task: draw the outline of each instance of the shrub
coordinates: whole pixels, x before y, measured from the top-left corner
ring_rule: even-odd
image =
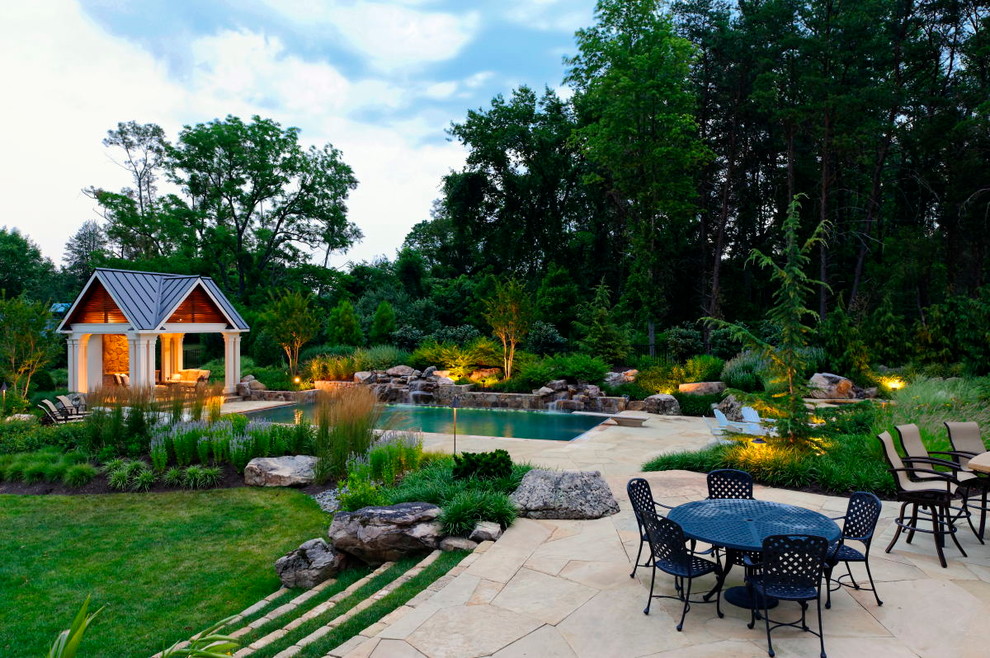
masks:
[[[414,435],[395,432],[387,432],[368,450],[367,459],[371,479],[382,483],[387,486],[392,486],[407,473],[418,468],[422,451],[422,441]]]
[[[317,429],[315,441],[316,455],[318,459],[316,467],[316,482],[325,483],[331,478],[343,478],[346,474],[347,461],[353,455],[364,455],[374,440],[374,429],[381,414],[381,408],[373,391],[365,387],[345,387],[319,397],[317,408]]]
[[[678,400],[682,415],[689,416],[704,416],[709,415],[713,404],[718,404],[726,396],[723,394],[704,395],[673,393],[674,397]]]
[[[454,465],[452,473],[454,480],[461,480],[473,478],[484,479],[495,479],[508,477],[512,472],[512,461],[507,451],[499,449],[491,452],[477,453],[466,452],[453,455]]]
[[[50,464],[47,460],[36,458],[25,463],[21,469],[21,478],[25,483],[30,484],[45,481],[47,478],[47,472]]]
[[[175,487],[179,487],[183,485],[185,479],[185,475],[182,468],[174,467],[167,470],[162,477],[162,481],[166,486]]]
[[[62,480],[66,471],[70,464],[60,458],[58,461],[51,461],[46,464],[44,470],[44,480],[48,482],[58,482]]]
[[[188,488],[193,489],[205,489],[215,487],[220,483],[221,477],[221,470],[217,467],[191,466],[184,470],[183,485]]]
[[[505,493],[494,491],[470,489],[457,493],[450,501],[445,504],[439,520],[445,533],[453,535],[466,535],[481,521],[489,521],[498,523],[503,527],[509,526],[516,517],[516,509]]]
[[[156,476],[152,470],[145,468],[137,472],[132,476],[130,486],[131,490],[140,492],[149,491],[156,481]]]
[[[385,493],[373,480],[371,476],[371,469],[368,463],[352,459],[348,464],[349,472],[345,484],[339,489],[338,498],[340,509],[347,511],[353,511],[369,506],[388,505],[388,499]]]
[[[747,392],[759,392],[764,390],[764,380],[770,377],[766,360],[754,351],[748,350],[725,363],[720,379],[730,388],[738,389]]]
[[[469,324],[463,324],[456,326],[446,326],[442,327],[432,334],[432,338],[435,342],[440,344],[447,343],[464,346],[481,336],[480,332],[473,326]]]
[[[277,367],[267,367],[263,368],[254,368],[249,371],[242,371],[245,375],[249,374],[253,376],[270,390],[283,391],[288,391],[297,389],[292,376],[287,370]]]
[[[254,438],[245,435],[235,437],[230,440],[228,446],[230,463],[242,474],[247,464],[254,456]]]
[[[409,357],[409,352],[394,346],[385,344],[387,345],[378,345],[365,349],[360,349],[355,351],[355,359],[361,370],[385,370],[394,366],[404,364]]]
[[[555,375],[553,379],[566,379],[572,383],[587,383],[596,384],[602,382],[608,369],[608,364],[603,360],[599,358],[580,353],[567,354],[548,358],[543,362]]]
[[[534,353],[542,355],[551,355],[559,353],[566,347],[567,341],[559,332],[555,326],[547,322],[541,321],[534,321],[531,326],[525,341],[525,345],[528,350]]]
[[[725,363],[722,359],[714,356],[701,354],[688,359],[683,368],[684,371],[681,383],[685,383],[715,381],[719,378],[723,370]]]
[[[88,463],[77,463],[68,466],[62,478],[62,482],[66,485],[72,487],[80,487],[84,486],[93,480],[99,472],[98,468]]]
[[[636,377],[634,384],[649,395],[661,393],[670,394],[676,392],[682,377],[682,369],[672,362],[665,360],[655,360],[655,365],[640,370]]]
[[[690,355],[700,353],[704,347],[702,333],[691,324],[669,328],[664,334],[664,338],[670,358],[678,362],[684,362]]]
[[[123,469],[120,469],[109,472],[108,477],[108,486],[113,489],[122,491],[128,488],[130,480],[128,472]]]
[[[416,350],[424,341],[427,338],[423,331],[416,327],[407,324],[401,326],[393,332],[391,338],[393,343],[401,349],[410,350]]]

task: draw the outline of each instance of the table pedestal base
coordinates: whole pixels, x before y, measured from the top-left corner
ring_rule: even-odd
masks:
[[[724,600],[738,607],[748,609],[752,609],[753,603],[747,587],[743,586],[736,586],[727,589],[723,593]],[[775,598],[768,596],[765,607],[763,597],[759,594],[755,592],[757,607],[757,611],[764,609],[771,609],[777,607],[779,601]]]

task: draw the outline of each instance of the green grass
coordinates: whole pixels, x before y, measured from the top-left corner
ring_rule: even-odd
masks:
[[[277,557],[326,531],[326,517],[311,498],[295,491],[239,488],[219,491],[87,496],[0,496],[0,556],[0,655],[10,658],[43,656],[60,630],[67,628],[85,597],[92,594],[91,609],[106,606],[87,633],[80,656],[147,656],[265,597],[280,586],[272,565]]]
[[[323,638],[309,646],[300,654],[301,658],[312,657],[317,658],[323,656],[332,649],[342,644],[388,614],[406,603],[455,566],[470,553],[461,551],[452,551],[440,555],[431,565],[384,597],[336,628]]]
[[[246,646],[257,640],[282,627],[292,619],[300,616],[336,595],[362,578],[368,575],[372,570],[364,565],[359,567],[349,568],[338,574],[333,584],[328,586],[319,593],[295,608],[291,612],[270,621],[250,631],[240,638],[241,645]],[[236,623],[236,627],[242,627],[250,623],[251,619]],[[292,598],[299,596],[302,592],[298,590],[292,590]],[[270,606],[269,609],[273,609],[278,606]],[[264,616],[260,611],[257,616]]]
[[[302,624],[281,638],[252,654],[252,658],[271,658],[334,619],[344,614],[389,583],[394,580],[421,560],[424,556],[419,556],[399,561],[382,573],[376,576],[366,583],[325,613]]]

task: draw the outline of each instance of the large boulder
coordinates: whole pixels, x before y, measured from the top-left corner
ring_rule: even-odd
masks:
[[[245,484],[252,486],[273,486],[277,487],[306,486],[313,482],[317,458],[312,456],[298,455],[270,458],[255,458],[248,462],[244,470]]]
[[[502,535],[502,529],[499,523],[486,521],[482,521],[477,523],[468,538],[474,542],[495,541]]]
[[[408,377],[413,375],[416,371],[415,369],[407,365],[398,365],[386,370],[386,374],[392,377]]]
[[[376,380],[376,376],[374,372],[368,371],[360,371],[353,374],[353,382],[360,384],[373,384]]]
[[[365,507],[354,512],[337,512],[328,532],[331,541],[336,549],[354,556],[369,564],[379,564],[436,549],[442,536],[441,525],[437,520],[441,512],[440,508],[431,504],[414,502],[388,506]]]
[[[678,400],[670,394],[657,394],[649,396],[643,400],[644,406],[642,410],[651,413],[663,415],[681,415],[681,411]]]
[[[511,502],[517,506],[520,516],[541,519],[594,519],[618,513],[619,507],[611,491],[598,471],[553,471],[536,469],[528,472],[517,489],[510,497]]]
[[[321,538],[315,538],[304,543],[297,549],[290,552],[275,562],[275,569],[284,587],[310,589],[332,577],[342,570],[346,564],[347,556],[336,550]]]
[[[743,404],[732,395],[729,395],[714,407],[721,411],[729,421],[742,421],[742,415],[741,411]]]
[[[846,378],[830,373],[815,373],[809,380],[810,395],[814,398],[819,399],[851,399],[855,397],[854,386],[852,381]]]
[[[719,394],[725,391],[726,386],[723,382],[717,381],[715,382],[702,382],[684,383],[679,385],[679,393],[695,395],[712,395]]]

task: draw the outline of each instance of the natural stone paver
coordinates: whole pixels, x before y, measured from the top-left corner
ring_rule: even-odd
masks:
[[[425,654],[437,658],[471,658],[489,655],[535,630],[541,623],[524,615],[492,606],[452,606],[438,611],[428,619],[406,639],[411,645]]]
[[[492,601],[492,605],[517,612],[550,624],[557,624],[591,598],[598,591],[583,585],[523,568],[506,585]]]
[[[575,653],[554,626],[546,625],[531,633],[493,654],[493,658],[577,658]]]
[[[705,475],[680,471],[641,473],[642,463],[664,451],[702,448],[712,437],[700,419],[650,416],[642,429],[603,425],[571,443],[458,436],[458,449],[473,451],[508,449],[514,460],[573,470],[601,470],[620,506],[619,514],[591,521],[519,519],[496,543],[481,544],[460,574],[438,583],[408,604],[411,609],[381,629],[375,638],[359,640],[346,658],[367,658],[372,655],[401,655],[402,643],[428,657],[524,656],[580,658],[589,657],[742,658],[767,656],[764,626],[747,629],[750,612],[723,602],[724,619],[716,617],[714,605],[692,605],[681,634],[674,629],[681,603],[667,599],[654,600],[649,617],[642,614],[649,588],[650,569],[640,568],[635,579],[628,578],[639,544],[639,533],[624,489],[629,477],[646,477],[657,499],[671,506],[707,496]],[[842,589],[833,593],[833,609],[824,611],[825,645],[830,658],[933,656],[983,657],[987,652],[981,633],[990,614],[990,543],[983,547],[963,524],[958,537],[970,557],[963,559],[952,543],[945,548],[950,568],[938,567],[931,537],[918,535],[910,545],[903,535],[891,554],[883,551],[893,534],[898,504],[886,501],[872,549],[871,566],[885,605],[878,607],[871,592]],[[757,487],[756,498],[796,504],[836,518],[846,512],[847,498]],[[818,637],[797,630],[779,629],[773,633],[777,657],[818,656]],[[450,436],[425,435],[426,449],[451,450]],[[784,601],[773,616],[797,618],[798,605]],[[657,591],[672,595],[673,580],[658,574]],[[741,568],[731,571],[725,587],[743,584]],[[867,583],[863,565],[852,565],[856,579]],[[578,598],[564,593],[577,586]],[[813,609],[808,622],[818,625]]]

